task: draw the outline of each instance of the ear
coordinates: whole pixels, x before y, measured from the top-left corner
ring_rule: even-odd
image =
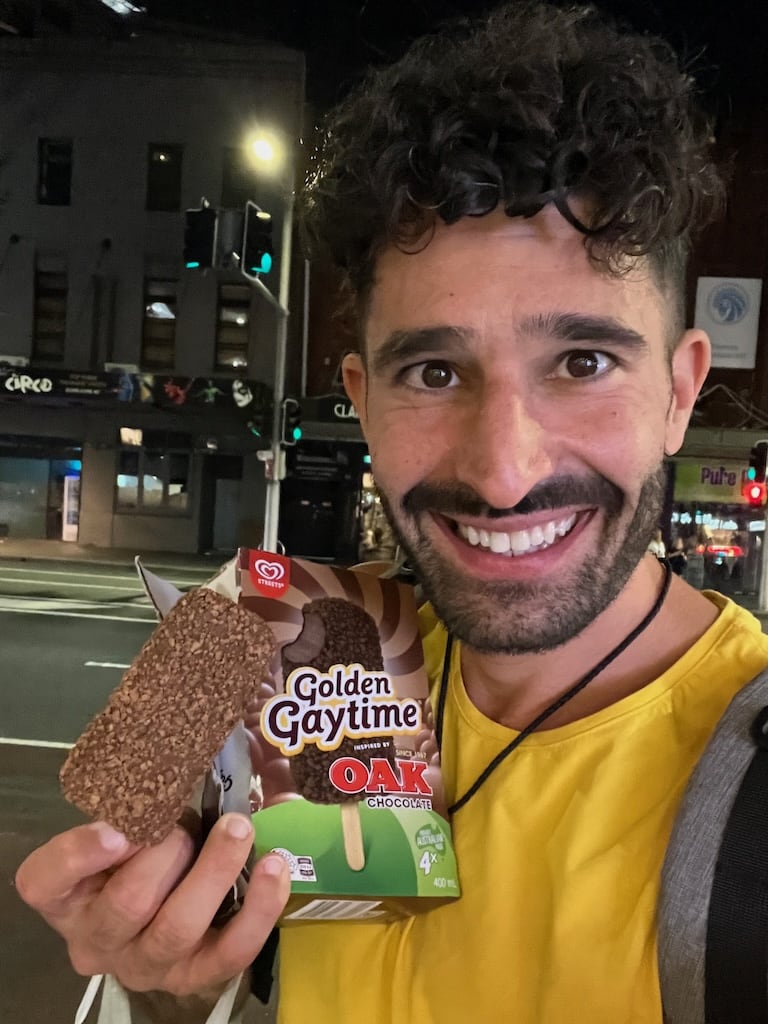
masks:
[[[367,376],[363,359],[359,353],[349,353],[342,359],[342,378],[347,395],[354,406],[360,421],[362,430],[365,434],[367,423]]]
[[[711,347],[707,334],[699,329],[690,329],[683,334],[672,356],[671,375],[671,397],[667,417],[665,440],[665,454],[670,455],[676,453],[682,445],[694,405],[710,367],[711,357]]]

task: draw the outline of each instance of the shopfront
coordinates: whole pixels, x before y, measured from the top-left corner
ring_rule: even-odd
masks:
[[[78,493],[82,466],[82,452],[78,439],[60,437],[15,435],[11,438],[0,436],[0,537],[13,537],[33,539],[77,540],[79,509]]]
[[[688,582],[700,589],[712,588],[749,604],[759,593],[766,524],[766,512],[763,506],[750,506],[742,492],[747,459],[678,459],[673,462],[672,509],[667,531],[668,547],[682,549],[687,559],[683,573]]]
[[[251,543],[262,534],[263,484],[253,472],[257,449],[263,444],[257,432],[269,403],[269,389],[258,381],[217,378],[186,378],[118,372],[91,373],[63,370],[36,370],[34,375],[0,364],[0,539],[55,539],[106,548],[115,547],[138,551],[233,551],[239,542]]]

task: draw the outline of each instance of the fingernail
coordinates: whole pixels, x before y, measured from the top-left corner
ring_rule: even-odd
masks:
[[[233,838],[240,840],[248,838],[252,835],[252,828],[249,821],[241,815],[235,814],[227,816],[225,820],[225,828],[228,834]]]
[[[99,842],[103,849],[116,852],[127,846],[127,841],[126,837],[105,822],[96,822],[92,827],[98,836]]]
[[[285,861],[278,853],[274,855],[265,855],[260,862],[260,868],[263,873],[269,876],[276,878],[282,877],[287,869],[287,865]]]

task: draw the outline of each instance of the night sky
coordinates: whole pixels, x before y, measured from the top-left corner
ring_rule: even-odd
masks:
[[[481,13],[496,5],[480,0],[330,0],[188,0],[142,0],[151,15],[176,20],[189,20],[213,29],[233,30],[269,39],[303,50],[307,54],[308,97],[321,108],[340,98],[368,64],[385,62],[399,55],[411,39],[435,27],[447,17]],[[680,51],[697,59],[698,79],[709,94],[727,102],[729,97],[758,92],[768,98],[768,2],[762,0],[604,0],[597,5],[635,28],[664,36]]]

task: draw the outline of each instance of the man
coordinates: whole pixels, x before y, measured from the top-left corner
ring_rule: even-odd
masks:
[[[684,269],[690,234],[717,209],[721,189],[708,155],[708,129],[692,108],[692,84],[660,43],[617,33],[593,12],[518,3],[472,26],[415,46],[398,65],[372,76],[336,114],[308,201],[307,230],[345,271],[361,324],[361,352],[344,360],[344,384],[360,415],[390,519],[432,602],[424,611],[426,659],[443,719],[441,751],[464,895],[453,904],[393,925],[338,923],[285,929],[282,936],[281,1022],[322,1024],[514,1020],[518,1024],[662,1024],[655,954],[655,909],[666,842],[685,783],[729,698],[768,663],[768,646],[753,618],[724,599],[695,592],[644,552],[661,513],[664,456],[677,452],[710,360],[705,334],[683,329]],[[268,856],[256,867],[244,910],[220,932],[206,927],[251,845],[250,823],[231,815],[220,822],[196,859],[181,829],[158,848],[135,852],[110,830],[92,825],[57,838],[30,857],[17,876],[20,891],[67,939],[75,968],[84,973],[112,972],[130,989],[198,993],[200,1009],[255,956],[279,913],[289,889],[279,857]]]

